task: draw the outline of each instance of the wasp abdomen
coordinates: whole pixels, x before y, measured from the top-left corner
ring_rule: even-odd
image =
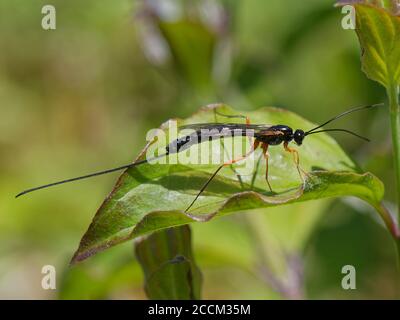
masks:
[[[197,133],[193,133],[193,134],[182,137],[175,140],[170,143],[166,148],[167,154],[176,153],[184,150],[189,148],[193,145],[194,145],[198,143],[198,135]]]

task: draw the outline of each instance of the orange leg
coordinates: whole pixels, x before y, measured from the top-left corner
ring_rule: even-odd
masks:
[[[264,143],[262,146],[263,152],[264,157],[266,161],[266,173],[265,177],[269,188],[272,193],[273,191],[268,178],[269,166],[269,156],[268,149],[269,145]]]
[[[223,114],[219,112],[215,109],[214,110],[215,114],[223,117],[230,118],[240,118],[245,119],[246,126],[251,124],[250,119],[248,116],[240,115],[229,115]],[[252,139],[253,138],[249,136],[248,139],[250,146],[254,145],[253,144]],[[241,176],[237,174],[239,180],[243,188],[242,182],[240,177]],[[236,173],[235,169],[231,166],[232,170]],[[237,160],[240,161],[240,160],[241,159]]]
[[[305,182],[304,178],[302,174],[302,173],[308,176],[308,175],[300,166],[299,159],[299,155],[297,150],[288,146],[288,142],[284,142],[284,149],[292,154],[293,154],[293,158],[297,169],[301,179],[303,183]]]
[[[199,197],[202,194],[209,184],[222,168],[226,166],[231,165],[245,159],[257,149],[260,143],[256,140],[253,145],[250,151],[243,156],[240,157],[236,159],[233,159],[224,163],[218,167],[218,168],[202,187],[198,193],[195,198],[191,203],[186,209],[185,212],[186,212],[192,207]]]
[[[253,144],[253,145],[250,151],[243,156],[239,157],[236,159],[230,160],[221,165],[224,166],[225,166],[236,163],[240,161],[245,159],[257,149],[259,145],[259,141],[256,140]]]

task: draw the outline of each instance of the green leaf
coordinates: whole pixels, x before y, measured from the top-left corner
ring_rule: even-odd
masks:
[[[159,21],[158,25],[160,30],[169,46],[176,66],[186,80],[199,89],[208,88],[212,80],[211,76],[214,51],[216,40],[216,36],[209,28],[197,21],[192,21],[186,19],[174,22]]]
[[[354,196],[364,200],[376,208],[388,226],[392,227],[392,222],[387,213],[380,205],[384,192],[384,187],[381,181],[370,173],[362,173],[353,161],[346,155],[333,138],[323,133],[306,137],[302,146],[298,148],[302,169],[309,173],[305,185],[302,184],[291,154],[283,150],[282,146],[270,146],[270,182],[276,194],[269,193],[265,178],[265,162],[261,161],[251,174],[241,176],[242,184],[238,181],[236,173],[229,167],[222,169],[188,213],[183,212],[194,198],[201,187],[219,165],[146,164],[131,168],[122,174],[115,187],[99,209],[73,258],[72,263],[80,261],[100,251],[122,242],[160,229],[187,224],[197,221],[206,221],[215,217],[246,210],[276,206],[284,204],[330,197]],[[316,125],[287,110],[269,107],[246,113],[254,123],[286,124],[294,128],[310,129]],[[213,105],[202,109],[190,118],[178,121],[178,125],[203,122],[215,122],[216,117],[215,109],[224,114],[244,114],[225,105]],[[263,157],[260,149],[254,155],[256,160]],[[235,170],[246,165],[247,161],[235,165]],[[217,144],[213,150],[217,152]]]
[[[362,50],[362,69],[370,79],[377,81],[382,85],[387,88],[391,85],[396,84],[400,84],[400,17],[392,14],[386,10],[371,5],[355,4],[356,14],[356,30]]]
[[[178,227],[165,229],[154,233],[149,236],[140,238],[136,243],[136,256],[143,269],[145,276],[145,290],[149,299],[200,299],[201,283],[201,272],[195,264],[192,253],[191,232],[189,226]]]
[[[397,0],[390,3],[386,1],[382,4],[383,8],[373,5],[369,5],[359,4],[355,5],[356,11],[356,29],[362,50],[362,69],[370,79],[377,81],[386,88],[390,111],[393,152],[396,185],[400,185],[400,115],[399,96],[400,74],[400,17],[394,14],[399,14]],[[400,260],[400,228],[392,223],[388,223],[388,227],[396,243]],[[382,212],[386,212],[385,216],[390,216],[384,207],[381,207]],[[397,191],[398,199],[400,199],[399,189]],[[400,209],[398,213],[400,221]]]

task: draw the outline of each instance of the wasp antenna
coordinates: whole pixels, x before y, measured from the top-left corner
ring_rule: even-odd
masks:
[[[379,103],[379,104],[368,105],[366,106],[356,107],[341,113],[331,119],[320,125],[306,132],[306,134],[309,134],[315,130],[316,130],[328,124],[333,121],[338,119],[344,116],[354,112],[375,107],[381,106],[385,105],[383,103]]]
[[[158,156],[148,160],[143,160],[133,163],[110,169],[105,170],[96,172],[89,174],[68,179],[63,180],[51,183],[36,187],[25,190],[19,193],[14,197],[17,198],[28,193],[38,190],[54,186],[71,182],[85,179],[110,173],[126,169],[146,163],[150,161],[156,160],[167,155],[168,154],[164,154],[159,156]]]
[[[322,130],[314,131],[310,133],[306,133],[305,135],[315,134],[317,133],[333,131],[339,132],[343,132],[348,133],[359,138],[368,142],[370,142],[371,141],[367,138],[357,134],[357,133],[351,131],[346,129],[326,129]]]

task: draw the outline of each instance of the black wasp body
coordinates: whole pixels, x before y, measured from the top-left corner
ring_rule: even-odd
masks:
[[[271,145],[280,145],[283,141],[288,143],[294,140],[297,145],[301,145],[305,134],[303,130],[297,129],[294,133],[291,127],[284,125],[276,125],[269,127],[266,131],[261,130],[260,132],[255,135],[255,139],[266,144]]]
[[[301,145],[305,135],[304,130],[298,129],[293,132],[292,128],[286,125],[275,125],[271,126],[261,125],[255,125],[237,124],[229,123],[225,124],[221,123],[216,123],[210,124],[203,124],[191,125],[180,127],[183,129],[193,129],[197,127],[195,131],[185,136],[176,139],[169,144],[166,148],[167,155],[183,151],[196,144],[214,139],[226,138],[234,136],[246,136],[253,137],[260,143],[276,146],[284,142],[288,143],[293,140],[299,145]]]

